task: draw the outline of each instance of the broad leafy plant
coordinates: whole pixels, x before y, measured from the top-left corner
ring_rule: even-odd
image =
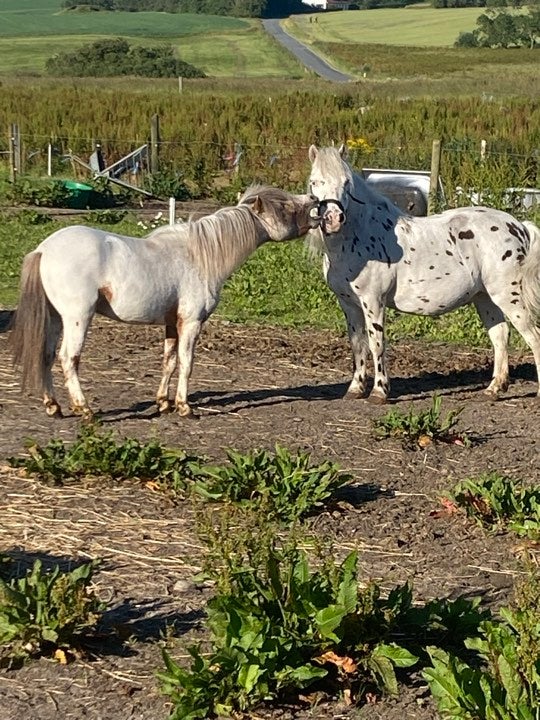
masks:
[[[374,420],[373,424],[376,436],[380,438],[395,437],[401,438],[405,446],[413,448],[418,447],[424,447],[434,441],[451,442],[456,442],[463,445],[469,444],[470,441],[466,434],[454,431],[463,408],[449,411],[444,419],[441,414],[441,406],[442,402],[440,396],[434,393],[431,407],[426,410],[416,412],[412,407],[407,414],[399,410],[392,409],[383,416]]]
[[[464,644],[478,655],[479,664],[474,665],[464,661],[438,648],[428,648],[433,666],[423,671],[443,718],[454,718],[482,720],[537,720],[540,701],[540,584],[537,572],[533,572],[529,578],[518,587],[512,606],[501,608],[501,621],[487,620],[480,625],[480,637],[467,639]]]
[[[30,442],[27,449],[28,455],[21,457],[12,457],[7,460],[14,467],[24,468],[29,474],[36,475],[48,482],[61,484],[68,480],[89,476],[98,476],[112,478],[138,478],[144,481],[155,481],[170,491],[181,492],[185,490],[188,480],[192,479],[194,470],[200,464],[200,458],[189,455],[182,450],[168,449],[155,440],[143,443],[136,439],[127,437],[119,442],[111,432],[104,432],[96,425],[82,425],[74,442],[70,446],[59,439],[53,439],[43,446]]]
[[[467,478],[456,485],[451,494],[452,500],[459,506],[464,508],[468,516],[472,517],[485,527],[496,530],[503,529],[509,529],[521,535],[525,535],[535,539],[540,538],[540,488],[536,486],[526,488],[510,478],[495,471],[473,478]]]
[[[52,653],[55,649],[75,647],[81,635],[89,631],[99,619],[103,606],[91,589],[92,576],[95,568],[95,563],[86,563],[68,572],[62,572],[57,565],[50,571],[44,571],[41,560],[36,560],[31,570],[22,578],[8,580],[0,577],[0,647],[0,661],[4,662],[10,658]]]
[[[341,692],[354,702],[369,689],[397,693],[396,667],[409,667],[418,659],[404,648],[389,640],[391,630],[410,603],[410,589],[406,586],[396,589],[388,599],[381,599],[379,586],[360,587],[357,577],[357,555],[353,551],[338,567],[328,560],[318,569],[311,568],[306,555],[293,540],[283,547],[263,530],[250,541],[242,533],[244,553],[222,552],[222,568],[212,570],[216,581],[216,593],[207,605],[208,623],[211,633],[211,651],[204,655],[199,647],[190,647],[191,667],[185,670],[164,650],[165,671],[159,673],[163,690],[173,700],[175,720],[189,720],[243,712],[264,701],[272,701],[284,696],[293,697],[300,691],[317,683]]]
[[[227,450],[228,464],[219,466],[205,466],[200,469],[194,487],[195,492],[207,499],[217,501],[227,501],[240,504],[263,505],[269,514],[286,522],[290,522],[304,517],[322,506],[336,490],[351,480],[351,475],[339,472],[337,466],[328,461],[320,464],[312,464],[310,453],[293,454],[285,448],[276,445],[274,454],[264,450],[255,450],[244,454],[231,450]]]

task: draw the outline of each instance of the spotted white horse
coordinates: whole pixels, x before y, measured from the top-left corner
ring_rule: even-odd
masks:
[[[485,207],[458,208],[427,217],[410,217],[372,188],[346,163],[346,146],[319,148],[313,145],[308,149],[311,166],[309,189],[321,202],[320,212],[323,218],[320,228],[310,233],[310,242],[324,253],[324,271],[328,283],[336,295],[346,317],[353,358],[353,377],[347,392],[357,397],[365,397],[368,345],[374,367],[374,385],[368,399],[374,402],[386,402],[390,387],[385,361],[384,324],[385,306],[417,315],[437,316],[469,303],[474,304],[485,326],[494,349],[493,378],[485,392],[494,398],[509,388],[507,317],[532,349],[538,377],[540,370],[540,231],[533,223],[519,221],[505,212]]]
[[[202,325],[217,305],[224,282],[247,257],[265,242],[290,240],[304,235],[319,224],[316,198],[309,195],[293,195],[278,188],[251,187],[235,206],[221,209],[207,217],[157,229],[144,238],[134,238],[84,226],[72,226],[56,231],[25,257],[22,270],[20,297],[10,338],[14,363],[22,369],[22,383],[40,391],[48,416],[61,416],[61,408],[54,394],[51,370],[62,330],[63,337],[59,355],[73,411],[88,416],[92,414],[79,383],[78,369],[86,334],[95,312],[120,322],[165,325],[163,369],[156,400],[160,413],[173,409],[169,397],[170,380],[178,361],[179,371],[174,407],[182,417],[193,414],[188,399],[188,381],[191,373],[195,347]]]

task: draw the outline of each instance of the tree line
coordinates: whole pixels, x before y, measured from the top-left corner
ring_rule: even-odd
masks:
[[[307,6],[300,0],[85,0],[65,0],[62,4],[63,9],[88,8],[98,10],[135,12],[144,11],[179,13],[179,12],[221,15],[240,17],[283,17],[293,14],[297,14],[314,10]]]
[[[461,33],[455,43],[455,47],[525,47],[534,48],[540,35],[540,1],[528,6],[526,11],[518,13],[511,12],[511,8],[507,8],[503,0],[488,0],[486,11],[477,18],[476,29],[471,32],[465,32]],[[513,3],[512,8],[517,10],[517,3]]]

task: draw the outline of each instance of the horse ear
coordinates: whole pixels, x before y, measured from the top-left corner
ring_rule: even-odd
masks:
[[[309,149],[308,154],[309,159],[312,164],[315,160],[318,154],[318,149],[316,145],[312,144]]]
[[[263,202],[260,195],[256,195],[250,199],[251,209],[254,213],[258,215],[262,214],[263,210]]]
[[[348,151],[347,145],[344,143],[342,143],[339,148],[339,155],[344,159],[347,157]]]

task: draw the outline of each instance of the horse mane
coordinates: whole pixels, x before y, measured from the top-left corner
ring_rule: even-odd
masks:
[[[148,237],[152,239],[173,239],[182,243],[203,276],[209,280],[226,277],[257,248],[260,243],[261,226],[247,201],[258,194],[271,203],[288,197],[288,193],[273,187],[254,185],[246,190],[239,200],[238,205],[221,208],[209,215],[196,219],[189,219],[171,226],[164,226],[153,231]]]

